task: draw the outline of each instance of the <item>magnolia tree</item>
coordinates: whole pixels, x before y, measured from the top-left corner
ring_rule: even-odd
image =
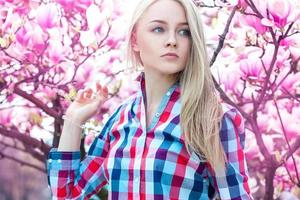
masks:
[[[110,100],[104,104],[99,113],[90,124],[97,126],[127,97],[136,90],[127,77],[123,46],[125,38],[124,25],[126,21],[124,16],[130,8],[129,3],[134,2],[127,0],[52,0],[46,1],[28,0],[24,1],[14,0],[0,0],[0,66],[0,158],[13,160],[23,165],[45,172],[44,162],[51,147],[57,147],[63,122],[62,116],[79,89],[100,80],[109,86]],[[298,133],[300,129],[300,75],[299,71],[300,47],[299,24],[300,10],[299,3],[295,0],[263,0],[229,0],[228,2],[220,1],[194,1],[202,14],[211,60],[211,68],[215,78],[215,83],[223,101],[236,106],[245,118],[246,138],[246,153],[250,175],[250,184],[255,198],[271,199],[286,195],[299,196],[300,178],[298,170],[300,165],[300,137]],[[35,165],[26,161],[20,154],[31,154],[42,165]],[[89,144],[95,136],[88,131],[87,136],[82,141],[82,150],[84,153],[84,144]],[[13,155],[8,153],[11,148],[21,153]]]

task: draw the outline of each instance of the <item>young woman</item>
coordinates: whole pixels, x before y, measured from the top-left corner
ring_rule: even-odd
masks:
[[[107,97],[107,88],[97,84],[96,97],[92,95],[93,91],[89,88],[78,94],[76,99],[66,111],[63,129],[58,149],[52,149],[49,154],[48,167],[49,181],[53,195],[53,199],[86,199],[108,183],[109,199],[212,199],[216,197],[223,199],[252,199],[248,183],[248,175],[245,157],[243,151],[244,137],[243,117],[233,108],[221,103],[215,91],[208,63],[203,32],[199,14],[196,7],[191,0],[142,0],[135,10],[129,30],[128,47],[129,58],[136,67],[143,67],[143,72],[139,75],[140,90],[133,96],[124,102],[111,116],[91,146],[87,155],[84,160],[80,161],[80,130],[79,126],[95,114]]]

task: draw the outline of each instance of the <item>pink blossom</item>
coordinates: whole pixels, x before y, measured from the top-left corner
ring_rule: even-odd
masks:
[[[74,1],[76,6],[79,8],[79,7],[83,9],[87,9],[92,3],[94,1],[90,0],[78,0]]]
[[[296,93],[297,89],[297,87],[300,87],[300,72],[296,73],[289,73],[291,74],[287,76],[281,84],[280,88],[282,89],[285,94],[287,91],[293,94]],[[288,72],[282,73],[282,76],[279,77],[280,82],[282,79]],[[288,67],[286,71],[289,71]]]
[[[92,0],[56,0],[56,2],[60,4],[65,10],[71,10],[73,9],[80,10],[80,12],[84,12],[84,10],[85,10],[92,4]]]
[[[90,134],[86,135],[85,140],[85,144],[87,145],[91,145],[95,138],[95,134],[93,133],[88,133]]]
[[[58,64],[60,61],[64,59],[64,55],[66,51],[66,49],[65,49],[60,41],[51,41],[51,42],[49,46],[49,57],[52,61],[54,64]]]
[[[112,49],[116,49],[119,43],[119,41],[117,40],[112,39],[114,38],[109,38],[108,40],[107,38],[106,44]]]
[[[73,6],[74,2],[74,0],[57,0],[55,1],[63,6]]]
[[[80,41],[83,46],[86,47],[96,42],[97,40],[96,36],[94,32],[90,30],[86,31],[81,31],[80,34]]]
[[[100,11],[99,7],[97,5],[93,4],[91,5],[90,5],[86,11],[86,16],[88,24],[89,29],[94,32],[100,31],[101,26],[105,19],[105,17]],[[96,19],[98,20],[95,20]]]
[[[300,43],[300,34],[295,34],[293,35],[288,37],[280,41],[280,45],[285,49],[289,51],[294,59],[298,59],[300,56],[300,47],[299,49]]]
[[[275,25],[279,28],[283,28],[287,23],[287,19],[291,11],[291,4],[290,0],[268,0],[267,3],[267,7],[272,19],[273,20]]]
[[[28,44],[30,38],[28,33],[25,27],[21,27],[23,28],[20,28],[18,32],[16,34],[16,38],[19,43],[23,46],[26,47]]]
[[[250,132],[252,131],[246,130],[246,137],[247,135],[246,140],[245,151],[247,158],[248,159],[252,160],[253,159],[257,159],[260,155],[259,150],[258,150],[256,141],[254,133]]]
[[[249,26],[253,27],[259,34],[263,34],[267,31],[267,27],[261,23],[261,20],[257,17],[250,15],[246,15],[241,18],[244,23]]]
[[[277,53],[275,65],[274,70],[277,70],[290,65],[290,52],[281,46],[279,46],[278,53]],[[265,48],[265,52],[263,58],[262,58],[264,65],[267,70],[270,68],[271,62],[273,58],[273,55],[275,46],[272,44],[268,44]]]
[[[262,67],[261,60],[259,58],[255,58],[249,59],[240,60],[240,68],[241,76],[245,79],[251,78],[256,80],[260,78],[262,71]]]
[[[49,3],[51,4],[41,4],[37,10],[37,14],[36,18],[38,23],[43,29],[52,28],[56,26],[58,22],[59,18],[58,8],[57,7],[54,3]]]
[[[1,110],[0,121],[1,125],[7,126],[11,125],[11,120],[13,116],[12,114],[12,110],[10,109],[4,109],[6,110]]]
[[[227,0],[227,1],[230,5],[231,6],[237,6],[245,9],[248,5],[244,0]]]

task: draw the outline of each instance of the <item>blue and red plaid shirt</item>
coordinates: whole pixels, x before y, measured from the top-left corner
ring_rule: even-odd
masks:
[[[92,144],[85,159],[80,162],[80,152],[59,152],[54,149],[50,150],[48,161],[48,180],[52,191],[53,199],[87,199],[107,184],[109,199],[145,199],[149,200],[170,199],[189,199],[193,200],[200,199],[212,199],[215,193],[221,199],[232,199],[236,200],[243,199],[252,199],[248,183],[248,174],[245,156],[243,151],[245,137],[243,119],[236,109],[223,104],[224,112],[220,134],[222,144],[228,159],[226,166],[227,173],[216,175],[208,163],[203,161],[194,153],[189,156],[184,144],[184,139],[180,129],[179,121],[180,107],[180,86],[178,82],[174,83],[168,90],[164,96],[150,125],[146,128],[146,116],[144,104],[145,90],[144,73],[140,77],[141,90],[122,104],[107,121],[102,130]]]

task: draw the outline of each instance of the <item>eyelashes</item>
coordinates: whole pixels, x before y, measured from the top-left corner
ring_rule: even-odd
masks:
[[[181,35],[184,36],[188,36],[188,38],[191,34],[189,29],[181,29],[177,32]],[[165,31],[163,27],[154,27],[156,28],[152,29],[152,32],[159,33],[161,33]]]

